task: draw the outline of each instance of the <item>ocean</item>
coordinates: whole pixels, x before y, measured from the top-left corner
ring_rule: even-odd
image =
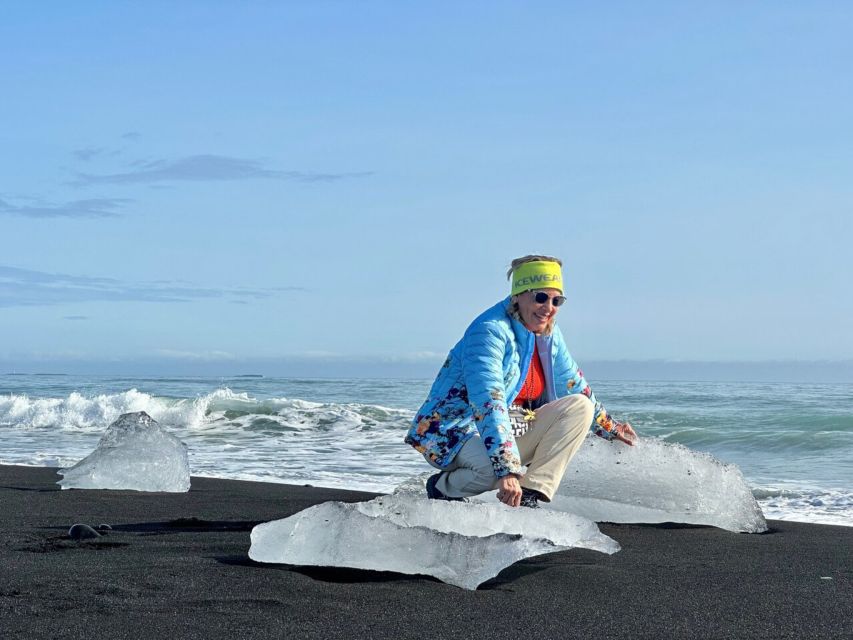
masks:
[[[122,413],[144,410],[188,445],[192,475],[388,492],[407,477],[431,470],[420,456],[402,441],[412,417],[426,395],[432,380],[372,379],[306,379],[253,376],[209,377],[80,376],[37,374],[0,374],[0,464],[68,467],[92,451],[106,427]],[[708,453],[741,469],[767,518],[853,526],[853,384],[802,384],[743,382],[607,381],[591,382],[596,395],[616,418],[629,420],[642,438],[658,438]]]

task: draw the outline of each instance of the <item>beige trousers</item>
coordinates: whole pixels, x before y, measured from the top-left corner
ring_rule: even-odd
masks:
[[[574,394],[559,399],[542,406],[536,412],[536,417],[528,431],[516,440],[523,465],[527,465],[527,471],[520,482],[522,487],[539,491],[549,502],[555,494],[566,468],[580,446],[592,423],[594,411],[593,405],[587,397],[580,394]],[[444,471],[435,487],[448,497],[468,497],[496,488],[497,481],[491,462],[479,436],[469,439],[451,463],[445,467],[433,466]]]

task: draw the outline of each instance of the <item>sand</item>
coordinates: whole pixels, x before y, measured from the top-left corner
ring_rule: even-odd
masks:
[[[248,560],[249,534],[254,524],[287,516],[322,500],[366,500],[375,494],[277,484],[194,478],[189,494],[157,494],[123,491],[59,490],[55,469],[0,466],[0,638],[492,638],[806,638],[853,637],[853,528],[771,521],[769,534],[736,534],[708,527],[669,525],[601,525],[601,530],[621,543],[623,550],[611,556],[582,549],[553,553],[517,563],[474,591],[465,591],[425,577],[345,569],[262,565]],[[98,540],[77,542],[67,538],[68,527],[76,523],[112,525],[113,531]]]

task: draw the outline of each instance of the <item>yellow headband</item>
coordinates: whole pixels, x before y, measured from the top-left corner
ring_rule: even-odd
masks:
[[[563,294],[563,282],[560,264],[552,261],[534,261],[521,264],[513,271],[511,295],[516,295],[532,289],[551,288],[557,289]]]

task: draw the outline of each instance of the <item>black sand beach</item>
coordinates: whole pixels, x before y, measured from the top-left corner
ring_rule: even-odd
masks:
[[[429,578],[353,570],[262,565],[248,560],[249,532],[256,523],[284,517],[323,500],[366,500],[371,494],[308,487],[195,478],[188,494],[149,494],[121,491],[59,490],[55,469],[0,466],[0,638],[399,638],[712,638],[821,638],[853,636],[853,528],[770,521],[771,532],[760,535],[735,534],[707,527],[675,526],[601,525],[601,529],[623,545],[613,556],[582,550],[555,553],[519,562],[471,593]],[[66,537],[70,524],[110,524],[114,530],[98,540],[75,542]]]

